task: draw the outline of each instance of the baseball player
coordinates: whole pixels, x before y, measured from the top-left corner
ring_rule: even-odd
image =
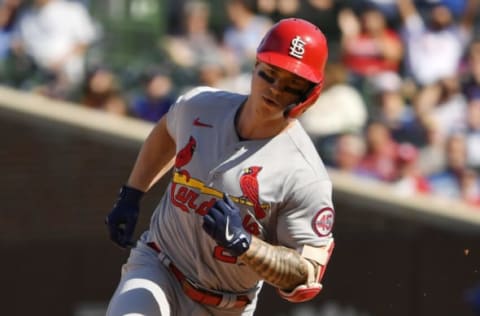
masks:
[[[106,219],[111,239],[121,247],[133,246],[131,239],[138,216],[140,198],[173,166],[173,177],[152,216],[149,229],[141,235],[122,269],[121,280],[109,304],[107,315],[253,315],[259,292],[264,281],[278,289],[279,296],[291,302],[303,302],[314,298],[322,289],[321,281],[333,249],[332,229],[335,215],[331,198],[332,184],[314,146],[296,118],[312,105],[320,94],[327,55],[326,39],[318,28],[304,19],[282,19],[270,29],[258,47],[249,96],[203,87],[196,88],[180,97],[155,127],[144,143],[127,182],[121,189],[116,203]]]

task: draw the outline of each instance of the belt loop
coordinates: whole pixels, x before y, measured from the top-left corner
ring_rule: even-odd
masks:
[[[233,294],[224,293],[223,295],[222,293],[222,299],[220,303],[219,302],[218,307],[227,308],[229,308],[234,307],[237,300],[237,295]]]
[[[160,249],[158,245],[154,242],[148,242],[147,245],[151,248],[157,252],[157,256],[162,264],[166,267],[169,268],[171,261]]]
[[[159,252],[158,255],[157,255],[160,261],[165,267],[169,268],[170,264],[171,264],[171,260],[162,252]]]

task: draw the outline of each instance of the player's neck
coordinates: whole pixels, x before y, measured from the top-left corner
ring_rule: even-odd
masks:
[[[247,107],[243,104],[238,110],[235,117],[235,128],[240,140],[254,140],[271,138],[277,135],[292,125],[293,120],[282,118],[266,120],[260,118],[253,113],[254,109]]]

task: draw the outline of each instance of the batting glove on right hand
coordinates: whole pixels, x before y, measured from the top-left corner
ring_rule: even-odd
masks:
[[[221,246],[235,256],[239,256],[249,249],[252,237],[243,227],[239,209],[225,193],[223,199],[218,201],[212,206],[204,217],[203,229]]]
[[[132,237],[138,218],[140,200],[144,193],[143,191],[123,185],[119,193],[118,198],[111,212],[106,216],[105,223],[108,227],[110,235],[110,239],[120,247],[124,248],[135,245],[133,244]]]

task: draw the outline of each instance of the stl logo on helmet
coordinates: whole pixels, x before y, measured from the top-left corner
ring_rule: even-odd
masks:
[[[330,234],[332,230],[334,222],[334,212],[332,208],[328,207],[321,209],[315,216],[312,222],[312,225],[315,232],[320,236],[326,236]]]
[[[305,40],[304,42],[298,34],[295,38],[293,38],[291,42],[289,54],[294,57],[299,58],[297,59],[302,59],[305,52],[305,48],[304,47],[306,43]]]

